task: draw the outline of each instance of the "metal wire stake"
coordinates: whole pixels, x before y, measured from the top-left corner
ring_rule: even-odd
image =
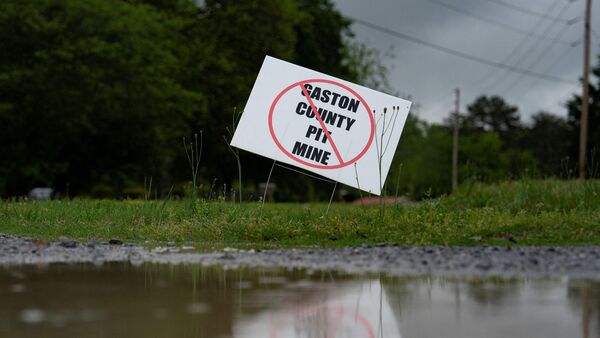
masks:
[[[263,208],[265,203],[267,192],[272,174],[274,168],[276,164],[276,160],[274,160],[268,176],[267,182],[266,183],[262,201],[261,209]]]
[[[326,212],[325,214],[327,215],[329,211],[330,207],[332,203],[333,198],[336,190],[337,184],[337,182],[335,182],[335,184],[329,201]]]

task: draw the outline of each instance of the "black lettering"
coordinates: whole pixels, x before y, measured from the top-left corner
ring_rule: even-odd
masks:
[[[355,119],[351,119],[347,118],[346,122],[347,120],[346,130],[349,131],[351,127],[356,121]]]
[[[311,86],[313,85],[308,84],[304,84],[304,87],[309,95],[311,94],[311,91],[313,87]],[[305,97],[304,92],[305,91],[301,90],[301,95]]]
[[[350,99],[350,102],[348,106],[348,110],[352,112],[356,113],[359,107],[360,103],[360,101],[354,99]]]
[[[329,164],[328,163],[329,158],[331,154],[330,152],[325,151],[321,159],[321,163],[325,165]]]
[[[342,115],[339,115],[339,118],[337,123],[337,127],[340,128],[344,120],[348,118],[347,117]]]
[[[331,104],[334,105],[336,104],[337,98],[341,96],[341,95],[334,92],[332,94],[333,98]]]
[[[309,118],[313,118],[315,115],[313,109],[312,111],[312,107],[308,107],[307,111],[306,112],[306,116]]]
[[[321,100],[319,100],[325,103],[328,103],[330,99],[331,91],[327,90],[323,90],[322,93]]]
[[[327,143],[325,142],[329,139],[328,138],[325,134],[324,137],[322,139],[322,143]],[[328,132],[327,130],[327,134],[330,135],[333,133],[329,131]]]
[[[321,93],[321,88],[317,87],[315,87],[309,96],[313,99],[319,100]]]
[[[318,109],[319,115],[324,122],[325,117],[327,116],[329,112],[326,110],[322,108],[320,108]]]
[[[306,113],[307,104],[303,102],[299,102],[296,109],[296,113],[300,115],[302,115]]]
[[[327,116],[327,118],[324,122],[331,125],[334,125],[338,115],[336,113],[330,112],[329,112]]]
[[[316,127],[312,125],[309,125],[308,129],[305,136],[306,137],[308,138],[311,134],[316,134],[319,129]]]
[[[300,142],[296,142],[291,153],[297,155],[304,157],[307,151],[307,144],[302,143]]]
[[[322,149],[313,148],[312,151],[312,155],[311,153],[310,159],[316,162],[320,162],[322,157],[323,151]]]
[[[293,147],[292,154],[300,156],[322,164],[327,165],[331,155],[331,153],[326,151],[297,141]]]
[[[340,99],[339,103],[339,107],[343,109],[344,109],[348,106],[349,102],[349,98],[346,96],[342,96]]]

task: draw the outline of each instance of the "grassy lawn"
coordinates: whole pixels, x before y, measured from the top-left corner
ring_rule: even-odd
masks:
[[[262,212],[259,203],[236,204],[216,201],[158,201],[74,200],[31,202],[0,202],[0,232],[46,239],[55,239],[61,236],[82,240],[118,238],[127,241],[160,241],[193,242],[203,246],[218,243],[225,245],[247,245],[259,247],[282,246],[327,246],[358,245],[364,243],[394,243],[407,245],[600,245],[600,181],[590,181],[524,180],[491,185],[475,184],[462,187],[458,194],[426,201],[413,206],[387,206],[383,215],[379,206],[365,206],[334,203],[328,215],[323,215],[327,204],[266,204]]]

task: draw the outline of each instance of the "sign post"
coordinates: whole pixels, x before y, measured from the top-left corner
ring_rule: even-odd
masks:
[[[317,174],[330,179],[377,195],[381,194],[382,185],[389,170],[411,103],[408,101],[267,56],[260,71],[232,140],[231,145]],[[397,115],[390,117],[383,116],[389,111]]]

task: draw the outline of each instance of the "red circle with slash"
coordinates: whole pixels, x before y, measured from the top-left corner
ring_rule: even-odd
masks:
[[[276,97],[271,105],[268,116],[269,130],[272,138],[279,149],[287,156],[293,160],[309,167],[320,169],[336,169],[348,166],[359,160],[368,150],[372,144],[375,133],[375,122],[369,106],[365,100],[354,90],[346,85],[336,81],[325,79],[309,79],[296,82],[283,89]],[[273,117],[275,109],[282,96],[298,86],[303,92],[305,97],[315,113],[315,117],[320,124],[339,162],[338,164],[332,165],[323,165],[311,163],[300,158],[289,152],[281,143],[277,137],[273,125]],[[366,144],[362,150],[354,157],[347,161],[343,161],[336,145],[324,124],[313,101],[308,94],[304,85],[312,83],[324,83],[340,87],[354,95],[364,107],[363,109],[369,118],[370,128],[369,136]]]

